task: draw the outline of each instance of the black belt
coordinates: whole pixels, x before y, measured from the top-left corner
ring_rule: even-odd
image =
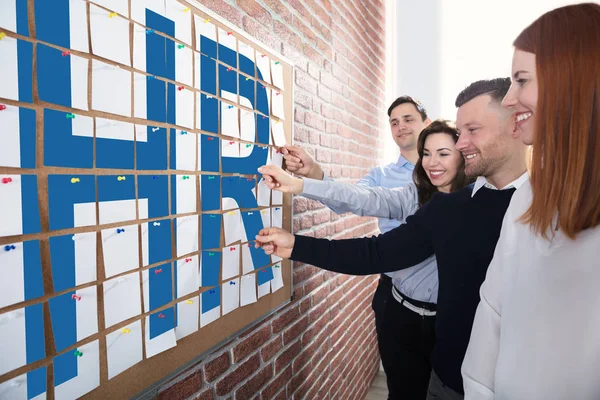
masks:
[[[403,294],[394,286],[393,286],[392,290],[402,298],[404,302],[408,303],[416,307],[421,308],[425,310],[432,311],[436,311],[436,304],[434,303],[425,302],[417,300],[410,298]]]

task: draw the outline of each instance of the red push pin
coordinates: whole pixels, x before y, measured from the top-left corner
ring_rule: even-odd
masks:
[[[232,70],[232,67],[228,67],[227,70],[228,72]]]
[[[237,249],[234,247],[230,247],[230,251],[234,251]]]
[[[159,313],[158,316],[160,318],[165,318],[165,315],[161,313]]]
[[[68,51],[64,51],[63,53],[62,51],[62,56],[64,57],[69,55],[72,54]]]
[[[72,299],[79,301],[81,300],[81,296],[75,295],[77,294],[72,294]]]
[[[227,35],[231,35],[232,33],[230,30],[228,33],[227,31]]]
[[[6,105],[0,104],[0,111],[5,110],[7,108]]]
[[[2,183],[5,184],[12,182],[12,178],[10,178],[4,177],[6,178],[2,178]]]
[[[176,89],[178,89],[178,91],[180,91],[184,89],[184,86],[180,86]]]
[[[157,269],[156,271],[155,269],[155,274],[158,274],[162,272],[162,269]]]
[[[266,55],[267,54],[263,54],[262,53],[261,58],[264,58]]]
[[[232,145],[236,143],[234,141],[230,141],[229,144]]]
[[[276,92],[276,96],[280,95],[280,93],[278,92]]]
[[[214,138],[212,137],[208,137],[207,140],[210,141],[214,140]]]
[[[186,258],[185,261],[187,263],[192,261],[192,258]]]

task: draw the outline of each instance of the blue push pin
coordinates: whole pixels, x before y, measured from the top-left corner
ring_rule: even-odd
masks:
[[[153,181],[154,179],[158,179],[158,176],[154,175],[152,177]]]
[[[122,229],[118,229],[116,230],[117,234],[124,232],[125,232],[125,230],[123,227]]]
[[[14,250],[16,247],[13,245],[6,245],[5,247],[4,245],[4,250],[7,251]]]
[[[152,80],[155,79],[155,76],[151,75],[147,77],[148,80]]]
[[[210,290],[209,292],[210,294],[214,294],[216,292],[214,290]]]
[[[235,285],[236,283],[232,281],[230,281],[230,285]]]
[[[187,135],[187,132],[185,131],[181,131],[181,135]]]
[[[152,29],[147,29],[146,32],[146,34],[149,34],[154,33],[154,30]]]

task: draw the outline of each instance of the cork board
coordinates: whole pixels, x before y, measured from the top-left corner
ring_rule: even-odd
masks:
[[[292,141],[293,67],[289,61],[252,40],[209,13],[197,1],[163,0],[111,0],[83,1],[8,0],[0,6],[0,51],[3,61],[0,71],[0,122],[4,143],[0,156],[0,270],[5,271],[0,299],[0,331],[5,341],[0,369],[0,398],[130,398],[161,381],[219,343],[289,301],[292,291],[290,262],[268,258],[253,249],[251,241],[256,230],[266,225],[279,225],[291,232],[291,196],[275,197],[262,191],[256,167],[267,162],[282,162],[275,146]],[[207,259],[215,255],[221,260],[208,266]]]

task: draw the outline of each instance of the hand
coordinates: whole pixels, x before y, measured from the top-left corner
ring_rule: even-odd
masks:
[[[313,158],[301,147],[289,145],[285,145],[280,149],[286,162],[286,166],[289,171],[295,174],[314,179],[321,180],[323,177],[323,172],[319,164],[315,162]]]
[[[280,228],[266,228],[259,231],[259,234],[255,237],[256,241],[255,248],[262,247],[266,254],[269,255],[274,254],[282,258],[289,259],[291,256],[295,241],[295,237],[291,233],[287,232]]]
[[[258,172],[262,173],[264,177],[266,186],[270,189],[280,191],[284,193],[300,194],[303,190],[303,180],[299,178],[295,177],[284,171],[279,167],[275,165],[265,165],[259,168],[258,167]]]

